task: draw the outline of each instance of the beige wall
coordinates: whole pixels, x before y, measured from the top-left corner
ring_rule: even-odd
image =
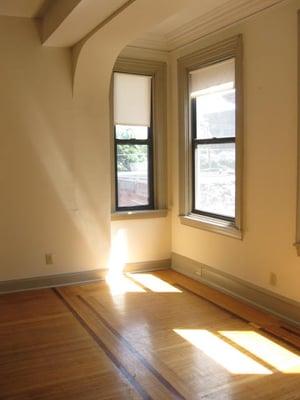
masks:
[[[164,217],[162,218],[157,218],[113,221],[111,227],[111,238],[114,245],[112,249],[112,253],[117,253],[122,247],[122,261],[125,263],[135,263],[169,259],[171,255],[171,217]]]
[[[0,21],[0,121],[1,132],[0,161],[0,183],[1,187],[0,208],[0,257],[1,261],[0,280],[30,277],[106,267],[110,241],[110,212],[109,139],[106,123],[102,118],[101,111],[97,115],[72,98],[72,70],[70,49],[42,48],[34,21],[27,19],[2,17]],[[53,253],[54,265],[46,267],[44,253]],[[103,93],[106,102],[107,95]]]
[[[110,150],[109,103],[108,99],[110,75],[115,55],[110,53],[109,43],[98,55],[97,76],[81,70],[80,86],[98,88],[91,93],[86,90],[75,94],[72,79],[72,55],[69,49],[42,47],[35,22],[29,19],[2,17],[0,21],[0,125],[1,129],[0,164],[1,195],[0,200],[0,281],[88,270],[107,267],[109,263],[111,240],[120,229],[126,232],[128,248],[127,262],[149,261],[170,258],[171,244],[170,218],[158,218],[153,220],[123,221],[113,222],[111,231],[110,210]],[[53,253],[54,265],[45,265],[45,253]],[[90,63],[86,60],[87,68],[95,61],[92,53]],[[103,58],[106,50],[108,55],[103,63]]]
[[[297,12],[300,1],[292,0],[225,31],[209,37],[170,55],[172,70],[169,121],[170,180],[169,189],[172,209],[172,225],[170,218],[110,222],[110,181],[108,91],[108,71],[114,55],[105,63],[105,70],[97,69],[98,76],[105,75],[101,85],[98,81],[101,94],[100,99],[72,97],[72,75],[71,52],[66,49],[42,48],[35,24],[31,20],[3,17],[0,21],[0,124],[1,128],[0,165],[0,257],[1,261],[0,280],[46,275],[107,267],[111,240],[120,233],[126,236],[127,262],[151,261],[168,258],[172,250],[178,253],[299,301],[300,260],[293,245],[295,239],[297,135]],[[176,63],[177,57],[237,33],[243,33],[245,48],[245,160],[244,183],[244,241],[238,240],[181,225],[178,219],[178,203],[177,90]],[[46,266],[43,255],[47,252],[54,253],[54,266]],[[278,287],[269,286],[269,276],[271,271],[278,275]],[[90,77],[82,68],[80,85],[91,87],[94,82],[82,83],[82,76]],[[136,50],[130,49],[130,55],[137,57]],[[157,58],[152,51],[146,57]]]
[[[255,284],[299,301],[300,260],[294,247],[296,217],[297,127],[297,10],[300,6],[300,1],[289,1],[283,5],[275,7],[236,26],[209,37],[172,55],[172,96],[173,100],[171,110],[173,116],[171,129],[174,133],[173,142],[173,196],[172,251],[236,276]],[[245,137],[243,217],[244,217],[244,239],[241,241],[187,226],[181,225],[178,216],[178,148],[176,72],[176,58],[238,33],[243,33],[244,39]],[[269,285],[270,271],[277,273],[278,285],[274,288]]]

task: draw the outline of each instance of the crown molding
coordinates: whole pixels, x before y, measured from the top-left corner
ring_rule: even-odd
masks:
[[[274,6],[287,1],[288,0],[229,0],[224,4],[188,22],[164,35],[160,34],[150,33],[131,44],[131,46],[145,49],[158,50],[167,52],[171,52],[179,49],[208,35],[232,25]]]
[[[166,35],[168,51],[172,51],[184,46],[205,36],[212,33],[225,28],[244,19],[252,16],[286,0],[230,0],[223,5],[185,24],[179,28],[174,30]]]
[[[130,46],[131,47],[135,47],[152,50],[157,50],[167,52],[169,51],[168,43],[167,39],[165,35],[159,35],[151,32],[149,33],[143,37],[134,41]]]

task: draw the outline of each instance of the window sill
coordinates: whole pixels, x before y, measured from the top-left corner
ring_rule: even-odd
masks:
[[[238,239],[242,240],[242,231],[232,223],[227,221],[209,217],[199,215],[195,214],[188,214],[190,215],[180,216],[181,224],[200,229],[232,237]]]
[[[111,220],[113,221],[122,220],[141,219],[158,218],[162,218],[167,216],[168,214],[168,210],[166,209],[163,209],[159,210],[147,210],[133,211],[129,211],[115,212],[111,214]]]

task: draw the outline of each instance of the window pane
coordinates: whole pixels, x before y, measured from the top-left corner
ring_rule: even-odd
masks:
[[[213,93],[206,94],[196,97],[196,128],[197,138],[201,139],[227,137],[235,137],[235,89],[231,89],[229,90],[223,90]]]
[[[143,126],[131,126],[121,125],[117,125],[115,126],[116,132],[116,138],[119,139],[130,139],[147,140],[148,138],[148,128]]]
[[[132,207],[145,206],[149,205],[149,188],[148,165],[148,145],[117,145],[117,169],[118,191],[118,207]]]
[[[201,68],[190,73],[190,97],[196,99],[196,137],[200,139],[227,137],[235,137],[235,105],[236,101],[235,88],[235,59],[230,59],[225,61],[214,64],[210,66]]]
[[[195,151],[195,206],[196,210],[216,214],[223,216],[231,217],[235,217],[235,143],[221,144],[198,145]]]

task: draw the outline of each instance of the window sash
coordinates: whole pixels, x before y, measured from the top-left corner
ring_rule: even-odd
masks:
[[[231,137],[211,138],[201,139],[197,138],[197,120],[196,101],[195,97],[191,99],[191,124],[192,144],[191,142],[192,150],[192,208],[191,212],[195,214],[203,215],[204,216],[223,220],[231,222],[234,222],[236,217],[236,209],[235,212],[235,216],[233,217],[228,216],[216,213],[208,212],[200,210],[196,208],[196,151],[198,146],[210,144],[225,144],[232,143],[236,144],[236,137]],[[235,147],[235,153],[236,151],[236,145]],[[236,170],[235,175],[236,177]],[[236,186],[235,189],[236,192]]]
[[[153,153],[153,135],[152,124],[148,129],[148,139],[117,139],[116,134],[116,126],[114,126],[114,144],[115,142],[114,150],[115,172],[115,197],[116,211],[127,211],[146,210],[150,210],[154,209],[154,188]],[[148,185],[148,190],[149,200],[147,205],[127,206],[119,206],[119,201],[118,178],[118,160],[117,145],[147,145],[148,163],[147,169]]]

